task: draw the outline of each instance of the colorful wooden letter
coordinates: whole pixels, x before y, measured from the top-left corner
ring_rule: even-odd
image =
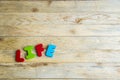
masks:
[[[54,52],[54,49],[57,47],[55,45],[49,44],[45,54],[47,57],[53,57],[54,53],[53,55]]]
[[[35,46],[27,46],[23,48],[24,52],[25,50],[27,54],[26,54],[25,58],[27,59],[31,59],[37,56],[36,55],[34,52],[33,54],[33,50],[37,51],[36,52],[38,57],[41,57],[42,55],[42,53],[44,50],[43,44],[39,44],[34,47]],[[45,55],[48,57],[53,57],[55,50],[53,50],[57,47],[55,45],[51,44],[49,44],[46,50]],[[16,57],[15,58],[16,62],[23,62],[26,60],[23,58],[21,58],[21,51],[18,49],[16,52]]]
[[[37,52],[37,56],[41,57],[42,55],[43,50],[44,52],[43,44],[39,44],[35,46],[36,52]]]
[[[16,62],[24,62],[24,58],[22,58],[20,57],[21,53],[21,52],[22,51],[18,50],[16,52],[16,59],[15,57]]]
[[[27,53],[26,59],[31,59],[35,57],[37,55],[33,53],[32,54],[32,50],[35,48],[32,46],[26,46],[24,49]]]

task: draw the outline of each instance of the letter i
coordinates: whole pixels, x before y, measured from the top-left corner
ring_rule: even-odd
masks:
[[[24,46],[24,51],[26,51],[27,52],[26,59],[31,59],[37,56],[31,51],[35,48],[32,46],[26,46],[25,48]]]

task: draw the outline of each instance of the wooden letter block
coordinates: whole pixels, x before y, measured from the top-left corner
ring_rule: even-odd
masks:
[[[24,62],[24,58],[22,58],[20,57],[21,53],[21,52],[22,51],[18,50],[16,52],[16,59],[15,57],[16,62]]]
[[[35,46],[36,52],[37,52],[37,56],[41,57],[42,55],[43,50],[44,52],[43,44],[39,44]]]
[[[26,59],[31,59],[37,56],[35,55],[37,54],[32,53],[32,50],[35,48],[32,46],[26,46],[24,49],[27,53]]]
[[[47,57],[53,57],[54,53],[53,55],[54,52],[54,49],[57,47],[55,45],[49,44],[45,54]]]

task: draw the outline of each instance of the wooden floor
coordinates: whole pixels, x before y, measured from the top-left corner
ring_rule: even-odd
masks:
[[[0,80],[120,80],[120,0],[0,0]],[[33,60],[27,60],[23,63],[19,63],[15,62],[15,52],[17,49],[23,49],[23,47],[30,45],[35,45],[39,43],[43,43],[45,48],[50,43],[54,43],[57,47],[54,58],[48,58],[44,56],[32,59]],[[27,54],[22,50],[23,55]]]

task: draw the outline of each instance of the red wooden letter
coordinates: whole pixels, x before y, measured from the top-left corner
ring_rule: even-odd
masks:
[[[41,44],[39,44],[35,46],[36,51],[38,56],[41,57],[42,55],[43,50],[44,51],[43,45]]]
[[[16,52],[16,60],[15,58],[16,62],[24,62],[24,58],[22,58],[20,57],[21,53],[21,52],[22,51],[18,50]]]

